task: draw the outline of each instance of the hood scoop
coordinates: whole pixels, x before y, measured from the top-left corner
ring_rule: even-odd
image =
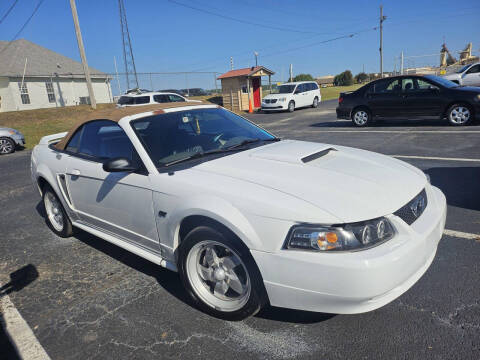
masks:
[[[328,154],[329,152],[334,151],[338,151],[338,150],[332,147],[331,147],[324,150],[319,151],[310,155],[301,158],[301,160],[303,163],[307,163],[311,161],[315,160]]]
[[[274,143],[256,148],[249,153],[251,157],[288,163],[295,164],[302,164],[310,162],[327,154],[331,151],[337,151],[331,145],[314,143],[302,142],[291,140],[283,140]]]

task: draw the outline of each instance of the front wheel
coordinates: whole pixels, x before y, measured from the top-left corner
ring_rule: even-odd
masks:
[[[289,112],[293,112],[295,109],[295,104],[293,100],[289,102],[288,106],[288,110]]]
[[[73,234],[72,224],[58,197],[50,186],[46,185],[46,187],[43,192],[43,201],[45,209],[46,215],[46,220],[47,224],[52,231],[57,235],[64,238],[69,237]]]
[[[0,137],[0,154],[9,154],[15,152],[15,144],[13,140],[7,137]]]
[[[362,108],[355,110],[352,115],[352,121],[355,126],[360,127],[364,127],[369,125],[371,121],[371,116],[370,112],[366,109]]]
[[[318,97],[315,97],[313,101],[312,108],[317,108],[319,103],[319,101]]]
[[[179,250],[179,272],[186,290],[199,308],[216,317],[228,320],[242,320],[257,313],[264,303],[262,294],[263,284],[259,271],[248,249],[240,242],[221,232],[209,227],[202,226],[194,229],[187,235],[180,245]]]
[[[450,124],[456,126],[463,126],[469,123],[472,117],[472,113],[471,109],[467,106],[462,104],[453,104],[447,111],[447,118]]]

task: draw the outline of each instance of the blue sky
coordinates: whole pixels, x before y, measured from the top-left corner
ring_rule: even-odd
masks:
[[[289,64],[293,63],[294,73],[310,73],[315,76],[333,74],[349,69],[355,74],[361,71],[364,65],[367,72],[379,71],[378,39],[380,34],[372,29],[378,25],[379,1],[367,0],[320,1],[308,0],[173,0],[179,3],[248,22],[262,24],[266,27],[242,23],[182,6],[170,1],[125,0],[125,4],[138,72],[168,72],[197,70],[223,72],[229,69],[230,56],[234,57],[235,69],[254,65],[254,50],[259,52],[259,63],[275,71],[275,79],[287,78]],[[444,37],[450,50],[459,50],[472,40],[476,54],[480,52],[480,2],[476,0],[397,1],[387,0],[382,2],[387,19],[384,24],[384,70],[393,70],[395,57],[404,49],[405,56],[438,54]],[[113,57],[117,59],[119,71],[123,71],[122,50],[117,0],[76,0],[89,65],[106,72],[114,72]],[[80,60],[68,0],[45,0],[38,12],[20,36],[72,58]],[[10,40],[32,12],[39,0],[25,0],[19,2],[0,27],[0,40]],[[213,88],[213,75],[191,75],[187,80],[183,75],[156,76],[153,81],[153,88],[196,86]],[[406,59],[406,65],[438,64],[438,56]],[[5,0],[0,3],[0,18],[5,13],[14,0]],[[323,41],[357,32],[364,31],[353,37],[322,43]],[[147,77],[141,77],[142,87],[151,87]]]

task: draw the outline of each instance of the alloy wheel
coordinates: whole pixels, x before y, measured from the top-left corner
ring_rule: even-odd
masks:
[[[450,113],[449,117],[451,122],[457,124],[463,124],[467,122],[470,118],[470,112],[468,108],[463,106],[455,106],[450,112]]]
[[[10,140],[6,139],[0,139],[0,153],[5,154],[11,153],[13,149],[13,145],[14,146]]]
[[[227,246],[219,242],[211,240],[206,240],[198,243],[189,251],[186,262],[186,270],[189,282],[197,295],[207,304],[218,311],[231,312],[241,309],[247,302],[250,296],[251,290],[251,283],[247,269],[240,256]]]
[[[355,112],[354,117],[354,121],[357,125],[361,126],[366,124],[368,120],[368,114],[367,112],[363,110],[358,110],[360,111]]]
[[[63,214],[61,209],[61,205],[59,203],[57,199],[51,192],[47,192],[44,199],[45,207],[47,214],[49,220],[54,229],[60,232],[63,230],[64,225],[64,221]]]

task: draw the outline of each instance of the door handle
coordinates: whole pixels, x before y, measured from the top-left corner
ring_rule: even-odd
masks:
[[[76,169],[73,169],[71,173],[72,175],[77,176],[81,175],[81,174],[80,170]]]

